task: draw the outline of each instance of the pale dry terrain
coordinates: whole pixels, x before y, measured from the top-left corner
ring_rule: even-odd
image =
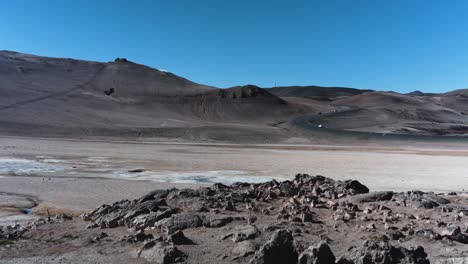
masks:
[[[279,180],[290,179],[297,173],[319,174],[339,180],[354,179],[364,182],[373,190],[419,190],[443,192],[455,191],[462,192],[468,189],[467,175],[468,153],[461,147],[446,146],[446,148],[433,149],[427,146],[411,147],[337,146],[265,145],[191,144],[169,144],[153,142],[114,142],[50,139],[14,138],[5,137],[0,139],[0,192],[26,195],[35,199],[39,205],[36,209],[41,207],[65,209],[76,211],[90,210],[103,203],[107,203],[126,198],[136,198],[154,189],[175,187],[190,187],[218,182],[231,183],[237,181],[260,182],[274,178]],[[10,172],[4,168],[12,165],[4,161],[37,162],[38,170]],[[141,173],[128,173],[133,169],[143,169]],[[51,166],[43,168],[39,166]]]

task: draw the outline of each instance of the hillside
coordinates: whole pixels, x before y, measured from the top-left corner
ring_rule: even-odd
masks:
[[[404,95],[392,92],[367,92],[335,101],[329,104],[335,108],[331,111],[322,113],[318,115],[309,116],[309,122],[331,129],[348,130],[367,132],[384,133],[410,134],[423,135],[444,135],[455,134],[459,135],[468,132],[468,117],[459,111],[460,103],[454,103],[450,108],[446,100],[444,104],[434,102],[438,96],[424,96],[426,97]]]
[[[282,131],[271,126],[301,110],[260,88],[253,86],[235,87],[228,89],[220,89],[195,83],[168,72],[161,71],[120,58],[108,63],[92,62],[68,59],[42,57],[7,51],[1,51],[0,56],[0,112],[0,132],[5,134],[22,135],[95,136],[130,136],[188,138],[222,139],[223,132],[228,139],[232,133],[244,138],[258,134],[260,139],[269,134],[273,137]]]
[[[324,135],[325,131],[337,130],[420,135],[463,135],[467,132],[468,90],[459,90],[443,94],[428,94],[420,92],[404,94],[337,87],[303,86],[279,87],[263,89],[253,85],[240,86],[224,89],[196,83],[169,72],[162,71],[121,58],[105,63],[70,59],[43,57],[8,51],[0,51],[0,134],[7,135],[84,137],[170,138],[176,140],[226,141],[233,142],[288,142],[292,138],[316,139]],[[324,128],[319,132],[312,128],[320,126]],[[305,137],[304,130],[308,131]]]
[[[321,101],[332,101],[360,94],[372,90],[364,90],[352,88],[336,87],[307,86],[287,86],[285,87],[276,87],[267,89],[269,92],[280,97],[302,97],[316,100]]]

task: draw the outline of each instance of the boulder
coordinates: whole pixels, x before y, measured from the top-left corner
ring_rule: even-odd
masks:
[[[289,263],[293,264],[297,263],[298,259],[298,254],[296,250],[294,240],[292,235],[290,231],[284,229],[280,229],[275,231],[269,240],[263,245],[260,248],[255,254],[249,263],[252,264],[282,264]]]
[[[218,216],[214,215],[216,216],[210,216],[205,218],[203,224],[205,226],[214,228],[221,227],[233,221],[234,219],[233,217],[227,216]]]
[[[298,263],[301,264],[324,264],[335,263],[335,257],[333,253],[329,247],[325,242],[322,242],[317,245],[311,246],[304,251],[299,257]]]
[[[139,256],[144,258],[148,261],[152,263],[159,264],[169,264],[183,262],[187,256],[182,252],[175,246],[164,244],[166,243],[159,242],[153,247],[139,252]]]
[[[348,191],[350,195],[362,194],[369,193],[369,191],[368,187],[367,187],[356,180],[348,180],[344,182],[346,183],[345,184],[344,188]]]
[[[461,232],[461,228],[459,226],[452,224],[448,225],[447,225],[441,233],[442,236],[454,241],[456,241],[464,244],[468,244],[468,236],[464,234]]]
[[[446,226],[441,233],[442,236],[445,236],[450,237],[455,236],[461,233],[461,230],[459,226],[452,224],[450,224]]]
[[[183,230],[189,228],[194,228],[202,226],[203,222],[203,218],[196,214],[188,212],[184,212],[172,215],[168,218],[166,218],[155,223],[155,227],[159,228],[169,234],[176,232],[174,231]]]
[[[247,224],[248,225],[242,225],[234,227],[234,231],[232,234],[231,239],[235,242],[242,242],[240,241],[255,239],[260,233],[260,232],[256,226]]]
[[[415,249],[409,249],[402,247],[396,247],[392,246],[389,242],[383,241],[374,241],[366,240],[361,247],[356,247],[351,249],[351,259],[357,264],[377,263],[388,264],[406,263],[423,264],[429,264],[429,260],[427,259],[427,255],[422,247],[418,247]]]
[[[191,240],[192,239],[187,238],[183,232],[179,230],[171,234],[167,237],[166,241],[175,245],[191,245],[195,243]]]
[[[251,241],[244,241],[237,243],[235,247],[233,248],[231,253],[236,256],[243,257],[253,254],[256,250],[257,248],[255,244]]]
[[[361,194],[353,196],[348,198],[349,201],[353,203],[366,203],[371,202],[386,201],[391,200],[394,194],[392,191],[379,191],[381,192],[376,192]]]

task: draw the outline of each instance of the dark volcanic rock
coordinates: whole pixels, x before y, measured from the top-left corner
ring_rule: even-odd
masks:
[[[345,184],[344,188],[349,191],[349,194],[352,195],[360,194],[369,193],[369,189],[358,181],[354,180],[348,180],[344,182],[346,183]]]
[[[355,180],[337,181],[321,176],[313,176],[298,174],[292,181],[278,182],[274,180],[263,183],[235,183],[231,185],[216,184],[211,187],[204,187],[197,189],[184,189],[156,190],[134,201],[125,200],[109,205],[104,205],[82,216],[84,220],[91,221],[92,226],[109,227],[126,226],[134,230],[151,230],[155,238],[138,235],[127,236],[127,241],[136,242],[146,241],[141,255],[153,263],[171,263],[184,260],[184,255],[174,246],[192,244],[195,248],[206,239],[204,232],[213,232],[221,245],[211,244],[216,250],[230,248],[227,252],[220,252],[216,258],[245,261],[245,257],[252,254],[250,264],[269,263],[357,263],[410,263],[423,264],[428,263],[427,256],[423,248],[409,249],[397,246],[399,243],[411,241],[416,237],[424,237],[423,243],[439,243],[441,239],[468,244],[468,238],[458,226],[447,224],[451,218],[460,223],[468,211],[468,207],[464,206],[462,197],[451,197],[460,204],[454,205],[445,196],[417,191],[396,193],[391,191],[370,193],[367,187]],[[338,231],[349,235],[357,235],[367,240],[360,246],[353,246],[344,256],[337,260],[327,243],[342,243],[335,238],[331,241],[325,234],[336,235]],[[197,246],[181,232],[190,228],[202,228],[206,230],[190,230],[190,234],[200,234],[201,239],[197,239]],[[303,250],[307,240],[321,235],[325,236],[324,242]],[[425,210],[439,206],[440,210]],[[268,236],[270,239],[258,247]],[[348,244],[351,238],[343,238]],[[432,230],[443,230],[438,234]],[[334,225],[327,224],[334,219]],[[261,233],[257,226],[263,227]],[[215,230],[209,228],[220,228]]]
[[[203,222],[203,218],[196,214],[188,212],[183,212],[171,216],[171,217],[161,220],[155,223],[155,227],[159,228],[170,234],[174,232],[179,230],[183,230],[189,228],[194,228],[202,226]]]
[[[375,242],[367,240],[361,247],[351,249],[351,258],[356,264],[379,263],[391,264],[404,263],[425,264],[429,264],[429,260],[427,259],[427,255],[422,247],[418,247],[415,249],[408,249],[401,247],[396,247],[392,246],[389,242]]]
[[[259,249],[249,263],[252,264],[279,264],[290,263],[292,264],[297,263],[298,258],[298,254],[296,250],[294,240],[292,234],[286,230],[283,229],[275,231],[270,239],[263,245]]]
[[[168,245],[161,242],[158,242],[154,247],[144,250],[139,253],[139,256],[144,258],[152,263],[161,264],[169,264],[183,262],[187,256],[182,252],[175,246]]]
[[[251,241],[243,241],[238,243],[237,243],[235,247],[232,250],[232,254],[236,256],[244,257],[252,254],[255,253],[255,252],[257,248],[255,244]]]
[[[460,227],[456,225],[450,224],[445,227],[441,234],[444,237],[446,237],[451,240],[459,242],[464,244],[468,244],[468,236],[462,233],[461,229]]]
[[[230,236],[234,242],[242,242],[240,241],[255,239],[260,233],[260,232],[256,226],[247,224],[248,225],[243,225],[234,227],[234,232]]]
[[[311,246],[304,251],[299,257],[298,263],[301,264],[324,264],[335,263],[335,257],[333,253],[329,247],[326,243],[322,242],[317,245]]]
[[[24,233],[29,230],[29,227],[24,227],[18,224],[13,226],[8,226],[4,227],[0,226],[0,240],[6,239],[9,240],[15,240],[21,238]]]
[[[439,205],[450,203],[447,199],[440,197],[430,193],[425,193],[421,191],[410,191],[403,193],[396,193],[393,198],[396,202],[403,206],[410,206],[416,208],[424,208],[429,209],[441,206]]]
[[[149,214],[141,215],[135,217],[127,223],[127,226],[132,227],[133,227],[138,230],[144,229],[145,228],[154,226],[156,222],[169,217],[172,215],[177,213],[178,211],[174,209],[168,208],[155,212],[150,212]]]
[[[415,235],[416,234],[418,236],[427,238],[433,240],[440,240],[441,238],[441,236],[433,231],[434,230],[428,229],[423,229],[416,231]]]
[[[141,242],[152,239],[155,237],[151,234],[147,234],[141,231],[140,231],[135,234],[129,235],[124,236],[119,240],[124,241],[131,243],[134,243]]]
[[[183,232],[179,230],[171,234],[167,237],[167,242],[172,243],[175,245],[189,245],[194,244],[194,242],[188,238],[187,238]]]
[[[394,194],[392,191],[381,191],[379,192],[375,192],[364,194],[362,194],[350,197],[349,200],[353,203],[364,203],[371,202],[386,201],[391,200]]]
[[[216,216],[210,216],[205,218],[203,224],[205,226],[214,228],[223,226],[233,221],[234,219],[233,217],[227,216],[218,216],[214,215]]]

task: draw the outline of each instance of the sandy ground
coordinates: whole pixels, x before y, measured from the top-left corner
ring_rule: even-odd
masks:
[[[372,190],[411,190],[415,189],[444,192],[453,191],[463,191],[468,188],[468,152],[461,149],[441,149],[413,147],[399,148],[367,146],[358,147],[340,146],[237,145],[219,144],[167,144],[163,143],[107,142],[76,140],[42,139],[3,137],[0,141],[0,193],[13,193],[33,197],[39,205],[36,209],[41,208],[69,209],[79,212],[92,209],[101,204],[128,198],[135,198],[153,189],[175,187],[191,187],[201,184],[210,184],[214,181],[259,181],[264,177],[265,181],[272,178],[283,179],[291,178],[297,173],[319,174],[336,179],[356,179],[364,183]],[[14,159],[35,162],[35,166],[40,168],[35,171],[5,170],[5,163],[2,170],[2,161]],[[133,175],[126,172],[135,168],[145,169],[144,173]],[[44,166],[59,166],[63,169],[48,171]],[[200,179],[201,175],[211,175],[208,182]]]

